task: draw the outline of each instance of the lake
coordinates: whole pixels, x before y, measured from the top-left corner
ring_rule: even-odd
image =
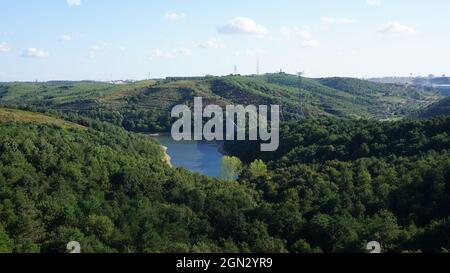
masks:
[[[220,164],[223,156],[219,151],[222,144],[219,142],[195,141],[182,141],[178,142],[174,141],[170,135],[161,135],[161,136],[154,137],[159,140],[162,145],[168,148],[167,152],[171,159],[171,164],[175,167],[180,167],[185,168],[193,172],[197,172],[212,177],[220,177]]]

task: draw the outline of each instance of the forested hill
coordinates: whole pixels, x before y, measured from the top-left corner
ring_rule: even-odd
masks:
[[[258,193],[249,187],[230,181],[222,181],[168,167],[163,161],[163,152],[161,146],[149,137],[124,131],[114,126],[103,131],[83,130],[51,124],[36,123],[18,117],[0,122],[0,253],[9,252],[27,253],[32,252],[66,252],[67,243],[74,240],[81,243],[83,253],[98,252],[156,252],[285,252],[287,246],[282,238],[271,236],[266,225],[256,218],[253,213],[261,204]]]
[[[287,252],[364,252],[367,242],[375,240],[382,244],[384,252],[450,252],[450,117],[424,120],[388,122],[330,117],[312,118],[282,124],[280,148],[276,153],[264,154],[257,152],[259,144],[251,142],[226,143],[226,150],[250,164],[241,166],[238,181],[214,179],[167,166],[163,161],[163,150],[159,144],[147,136],[128,132],[111,124],[92,122],[91,128],[77,127],[41,114],[2,109],[13,115],[0,116],[0,252],[65,252],[66,243],[73,240],[81,242],[83,252]]]
[[[300,82],[296,76],[283,73],[256,76],[238,76],[191,78],[175,78],[153,81],[145,81],[122,85],[90,82],[9,83],[0,83],[0,106],[18,107],[36,111],[48,111],[52,110],[72,119],[82,116],[112,123],[131,131],[146,132],[168,131],[171,125],[170,110],[175,104],[192,104],[194,95],[204,97],[205,103],[226,104],[281,104],[283,109],[283,119],[288,120],[295,117],[298,113],[299,97],[303,102],[302,113],[307,116],[363,117],[367,118],[384,119],[403,117],[438,100],[440,96],[434,90],[384,84],[379,84],[361,80],[344,78],[316,79],[305,78]]]
[[[445,98],[433,104],[419,112],[419,116],[426,118],[440,116],[449,116],[450,114],[450,98]]]
[[[45,115],[31,112],[14,109],[2,108],[0,106],[0,123],[14,122],[15,121],[26,123],[37,124],[52,125],[57,126],[68,129],[79,129],[86,130],[87,128],[75,123],[70,122]]]
[[[275,153],[259,153],[257,143],[251,142],[226,142],[227,151],[247,162],[262,158],[267,162],[268,168],[262,172],[250,169],[241,175],[240,183],[251,185],[262,194],[267,203],[260,213],[260,217],[269,223],[269,230],[275,234],[283,234],[291,247],[305,251],[346,252],[357,251],[363,238],[371,238],[381,243],[384,251],[405,252],[449,252],[450,246],[450,117],[428,120],[385,122],[337,119],[333,118],[310,119],[284,124],[282,128],[280,149]]]

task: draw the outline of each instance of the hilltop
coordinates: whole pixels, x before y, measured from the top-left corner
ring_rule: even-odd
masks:
[[[162,80],[143,81],[119,85],[91,82],[8,83],[0,83],[0,105],[23,108],[39,111],[51,110],[75,118],[79,116],[112,123],[131,131],[144,132],[167,131],[171,124],[170,111],[173,106],[180,104],[191,105],[195,96],[203,96],[205,104],[216,104],[220,105],[233,104],[278,104],[282,106],[284,121],[296,118],[299,114],[307,116],[329,116],[386,119],[404,117],[415,111],[422,109],[442,98],[435,90],[429,89],[371,82],[349,78],[324,78],[320,79],[304,78],[300,81],[297,76],[283,73],[255,76],[241,76],[235,75],[220,77],[169,78]],[[299,106],[299,97],[302,101],[302,107]]]
[[[54,125],[62,128],[71,129],[87,129],[87,128],[77,124],[60,119],[48,116],[42,114],[25,111],[14,109],[0,108],[0,123],[17,122],[29,123],[47,125]]]

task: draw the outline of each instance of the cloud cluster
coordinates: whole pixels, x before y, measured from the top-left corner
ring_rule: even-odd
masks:
[[[217,27],[217,32],[224,34],[235,34],[258,35],[264,35],[268,33],[267,29],[261,25],[257,24],[255,21],[250,18],[246,17],[237,17],[230,20],[223,25]]]
[[[45,58],[49,57],[49,53],[46,52],[40,49],[34,48],[29,48],[25,50],[22,53],[21,57],[28,58]]]
[[[298,38],[303,39],[309,39],[311,38],[311,34],[308,28],[304,28],[294,27],[291,28],[287,27],[282,27],[280,31],[281,34],[284,38],[289,39],[294,39]]]
[[[67,5],[72,6],[80,6],[81,4],[81,0],[66,0]]]
[[[382,4],[382,0],[367,0],[368,5],[373,6],[380,6]]]
[[[381,33],[386,34],[396,34],[409,35],[409,36],[418,34],[419,32],[415,28],[404,25],[397,21],[392,21],[385,24],[377,30]]]
[[[307,48],[316,47],[320,46],[320,44],[317,40],[313,39],[311,34],[308,28],[291,27],[282,27],[280,31],[281,35],[284,39],[291,40],[299,40],[300,42],[301,47]]]
[[[62,35],[60,38],[60,41],[65,42],[69,42],[73,41],[73,37],[69,35],[65,34],[66,35]]]
[[[148,60],[153,61],[153,60],[162,59],[168,59],[179,56],[188,56],[192,55],[192,51],[190,49],[186,48],[180,48],[170,51],[164,51],[160,49],[156,49],[152,51],[152,53],[148,56]]]
[[[188,16],[184,13],[168,12],[164,15],[164,17],[165,19],[173,21],[178,21],[186,18]]]
[[[5,42],[1,42],[3,43],[0,43],[0,52],[8,52],[12,49],[10,45]]]
[[[328,17],[324,17],[321,19],[322,23],[327,24],[332,24],[345,25],[352,24],[356,21],[355,20],[348,18],[338,18]]]
[[[222,49],[226,48],[226,45],[222,44],[220,40],[220,39],[215,38],[211,38],[204,43],[199,45],[200,48],[209,49]]]
[[[101,50],[102,48],[101,46],[97,45],[93,45],[89,47],[89,53],[88,53],[90,58],[95,58],[97,54],[97,52]]]

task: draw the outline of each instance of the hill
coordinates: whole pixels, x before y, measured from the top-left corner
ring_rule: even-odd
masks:
[[[112,123],[131,131],[144,132],[168,131],[171,123],[170,111],[173,106],[180,104],[192,104],[194,95],[204,97],[205,104],[278,104],[282,106],[284,119],[289,120],[297,117],[299,113],[299,98],[302,99],[301,115],[316,116],[361,117],[365,118],[384,119],[403,117],[438,100],[440,97],[434,90],[375,83],[361,80],[344,78],[314,79],[303,78],[300,90],[297,76],[282,73],[257,76],[236,76],[193,78],[171,78],[163,80],[137,82],[122,85],[88,82],[11,83],[0,84],[0,105],[23,108],[35,111],[54,111],[74,119],[79,116]]]
[[[419,112],[419,116],[422,117],[426,118],[440,116],[449,116],[450,114],[450,98],[445,98],[433,104]]]
[[[67,243],[74,240],[80,242],[83,253],[126,253],[135,252],[139,253],[234,252],[285,252],[284,241],[270,235],[266,226],[253,216],[252,212],[260,202],[255,191],[248,187],[231,181],[221,181],[169,167],[163,160],[163,149],[156,141],[147,136],[131,133],[116,127],[104,131],[88,130],[66,130],[57,126],[25,122],[0,122],[0,252],[31,253],[37,252],[50,253],[65,253]]]
[[[228,153],[239,157],[246,164],[241,164],[239,179],[228,181],[210,178],[169,167],[164,161],[164,151],[156,141],[145,135],[128,132],[122,128],[67,112],[67,117],[83,119],[91,124],[87,130],[65,130],[78,126],[45,115],[18,110],[0,109],[0,126],[0,252],[64,252],[67,242],[75,240],[81,243],[83,252],[177,252],[233,252],[277,253],[282,252],[316,253],[325,252],[363,252],[366,242],[376,240],[382,244],[384,252],[412,251],[439,252],[450,250],[449,185],[450,169],[450,118],[386,122],[330,117],[304,118],[300,121],[282,122],[280,149],[273,153],[260,153],[256,142],[227,142],[224,147]],[[237,92],[240,101],[273,100],[273,89],[262,91],[263,80],[226,78],[226,82],[209,80],[207,84],[220,86],[207,88],[205,82],[181,81],[147,82],[137,89],[115,89],[97,99],[115,111],[130,103],[147,107],[145,103],[154,102],[153,93],[159,86],[166,99],[182,100],[182,89],[186,98],[201,93],[213,102],[237,99],[224,91],[237,84],[247,92]],[[153,92],[141,94],[141,89]]]
[[[384,252],[446,252],[450,247],[450,206],[450,179],[450,117],[425,120],[387,122],[341,119],[328,117],[286,123],[281,126],[280,149],[274,153],[259,153],[257,142],[227,142],[225,147],[228,152],[251,164],[250,170],[245,170],[238,181],[242,184],[249,184],[262,194],[267,203],[260,211],[260,217],[269,224],[269,231],[282,235],[290,244],[290,249],[299,247],[301,252],[314,252],[318,250],[326,252],[358,252],[358,248],[368,241],[375,240],[382,244]],[[256,159],[261,159],[266,162],[266,168],[257,167],[265,164]]]
[[[69,129],[87,129],[87,128],[77,124],[63,120],[37,113],[36,113],[14,109],[0,108],[0,123],[13,122],[19,122],[36,124],[53,125],[64,128]]]

